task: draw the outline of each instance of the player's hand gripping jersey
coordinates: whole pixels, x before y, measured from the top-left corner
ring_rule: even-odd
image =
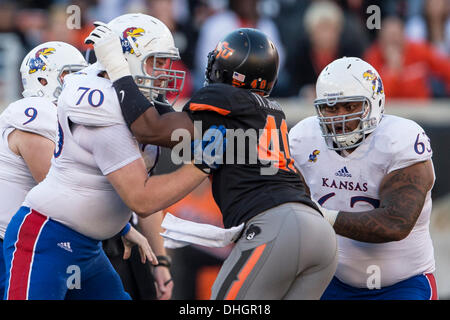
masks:
[[[99,240],[107,239],[117,234],[130,219],[131,212],[119,196],[105,176],[114,171],[119,169],[141,157],[138,144],[129,131],[123,119],[116,93],[109,80],[98,76],[94,65],[78,73],[69,75],[65,79],[65,85],[58,102],[58,141],[52,161],[52,166],[46,179],[29,193],[24,204],[89,237]]]
[[[296,172],[292,158],[290,157],[285,116],[279,105],[275,102],[246,90],[223,84],[210,84],[197,92],[185,106],[183,111],[187,112],[194,122],[198,121],[202,129],[202,135],[212,126],[218,126],[223,125],[227,130],[227,145],[223,160],[224,164],[212,174],[212,185],[213,195],[223,215],[223,221],[226,228],[235,226],[266,210],[287,202],[300,202],[315,207],[305,192],[304,186]]]
[[[2,204],[0,210],[0,238],[4,238],[6,228],[11,218],[20,206],[29,190],[37,184],[32,175],[23,158],[15,153],[9,148],[8,139],[9,134],[16,129],[40,135],[54,142],[56,141],[57,117],[57,111],[56,107],[50,100],[40,97],[27,97],[19,100],[9,105],[3,112],[0,117],[0,198]]]
[[[345,158],[336,152],[328,149],[321,135],[317,117],[310,117],[297,124],[290,132],[290,143],[292,155],[296,160],[296,165],[308,182],[312,197],[325,208],[351,212],[359,212],[371,210],[379,206],[379,197],[378,192],[382,179],[391,172],[432,158],[432,151],[429,140],[423,129],[413,121],[386,114],[380,122],[376,130],[366,137],[366,141]],[[336,274],[338,279],[354,287],[366,288],[369,276],[374,272],[374,268],[379,268],[381,279],[381,286],[384,287],[419,274],[433,272],[435,268],[432,243],[429,232],[429,224],[431,209],[431,192],[429,190],[421,213],[414,227],[408,236],[403,240],[384,243],[371,243],[361,242],[338,235],[339,247],[339,263]]]

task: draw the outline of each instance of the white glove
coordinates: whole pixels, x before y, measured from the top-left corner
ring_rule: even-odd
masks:
[[[330,224],[332,226],[333,226],[336,220],[337,216],[339,212],[340,211],[336,210],[327,209],[321,206],[318,202],[313,199],[312,199],[319,209],[324,217]]]
[[[97,21],[93,23],[96,27],[85,40],[85,44],[93,44],[97,60],[106,70],[111,81],[113,82],[125,76],[131,75],[128,63],[124,56],[120,37],[115,33],[103,22]]]

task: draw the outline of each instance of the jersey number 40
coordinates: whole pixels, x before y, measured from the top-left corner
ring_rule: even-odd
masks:
[[[295,173],[294,162],[290,155],[288,140],[288,131],[287,124],[283,118],[279,129],[277,127],[275,117],[269,114],[267,117],[265,126],[260,135],[258,145],[258,158],[263,161],[271,162],[276,167],[282,170],[293,172]]]

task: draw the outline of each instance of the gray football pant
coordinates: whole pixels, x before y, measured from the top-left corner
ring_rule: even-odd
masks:
[[[319,299],[334,275],[337,265],[337,244],[335,232],[328,222],[315,210],[301,203],[292,202],[283,204],[265,211],[259,214],[248,221],[241,236],[223,265],[213,285],[211,299],[249,299],[253,300],[270,299],[274,300],[285,299]]]

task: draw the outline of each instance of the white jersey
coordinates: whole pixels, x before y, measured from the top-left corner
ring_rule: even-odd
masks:
[[[346,157],[342,157],[335,151],[328,149],[322,136],[317,117],[310,117],[303,120],[290,130],[289,137],[291,152],[297,167],[304,177],[311,191],[311,196],[325,208],[351,212],[360,212],[372,210],[379,206],[379,186],[383,178],[392,171],[410,166],[415,163],[431,159],[432,153],[429,140],[422,128],[413,121],[385,114],[376,129],[366,138],[365,142]],[[381,277],[380,286],[385,287],[419,274],[433,272],[435,268],[433,246],[429,231],[429,223],[432,206],[431,191],[428,191],[422,211],[411,233],[403,240],[384,243],[369,243],[357,241],[338,235],[339,255],[339,264],[335,275],[341,281],[354,287],[367,288],[372,275],[379,272]]]
[[[108,180],[106,176],[141,157],[138,144],[129,131],[123,119],[115,90],[108,79],[97,77],[97,72],[88,68],[80,72],[66,76],[63,89],[58,101],[58,122],[59,138],[49,173],[44,181],[30,191],[25,200],[24,204],[38,211],[88,237],[99,240],[103,240],[114,236],[124,227],[131,217],[131,211],[124,203]]]
[[[0,116],[0,197],[1,201],[0,212],[0,238],[4,238],[6,228],[10,220],[22,204],[23,201],[28,191],[37,184],[23,158],[10,150],[8,142],[8,135],[16,129],[37,134],[49,139],[54,142],[56,138],[57,118],[57,111],[56,107],[50,100],[40,97],[28,97],[10,104],[3,112]]]

